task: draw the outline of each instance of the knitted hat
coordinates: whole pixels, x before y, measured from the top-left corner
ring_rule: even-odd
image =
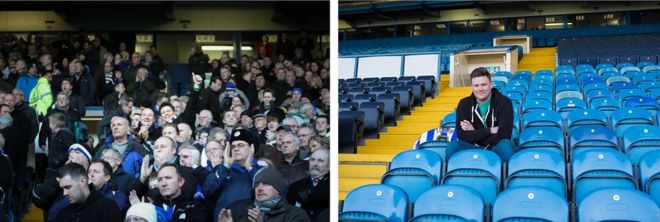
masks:
[[[259,114],[255,114],[252,118],[255,120],[258,118],[267,118],[266,115],[265,115],[261,113],[257,113]]]
[[[142,203],[137,203],[132,205],[128,210],[126,216],[126,217],[131,216],[137,216],[142,218],[149,222],[157,222],[156,210],[154,206],[154,205],[148,203],[144,203],[140,202]]]
[[[230,82],[226,84],[226,90],[235,90],[236,88],[234,84]]]
[[[236,129],[232,134],[231,140],[232,144],[234,141],[244,141],[251,145],[252,143],[253,145],[253,136],[251,132],[245,129]]]
[[[302,94],[302,89],[297,87],[292,89],[292,93],[297,93]]]
[[[285,188],[287,185],[285,180],[281,174],[280,172],[275,169],[270,167],[266,167],[266,168],[261,169],[255,176],[253,187],[259,182],[262,182],[270,185],[274,187],[280,194],[284,194]]]
[[[68,153],[75,150],[76,151],[78,151],[84,155],[89,162],[91,162],[92,157],[91,156],[89,152],[88,152],[86,148],[85,148],[81,145],[77,143],[72,145],[71,145],[68,150]]]

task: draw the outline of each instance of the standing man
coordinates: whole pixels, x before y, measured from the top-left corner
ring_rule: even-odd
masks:
[[[479,67],[470,73],[471,85],[473,94],[461,100],[456,110],[456,119],[458,136],[458,140],[449,144],[446,151],[446,158],[448,159],[455,153],[467,149],[482,149],[491,150],[498,154],[503,162],[507,162],[509,158],[514,152],[514,146],[510,139],[512,134],[513,124],[513,110],[511,101],[497,90],[493,88],[490,73],[484,67]]]

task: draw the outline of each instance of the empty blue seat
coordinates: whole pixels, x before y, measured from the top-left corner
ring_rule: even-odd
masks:
[[[640,74],[635,76],[632,78],[632,82],[639,86],[640,85],[643,83],[650,82],[652,83],[657,81],[656,76],[654,73],[643,73],[645,74]]]
[[[553,71],[545,69],[540,69],[542,70],[537,70],[535,75],[535,79],[536,78],[540,76],[548,76],[552,77],[553,75]]]
[[[358,110],[365,113],[364,121],[365,131],[373,132],[372,131],[378,132],[384,124],[384,103],[380,102],[362,102]]]
[[[578,203],[578,221],[626,221],[655,222],[660,221],[660,208],[645,194],[639,191],[628,189],[623,189],[613,188],[611,189],[605,189],[594,192],[588,195],[583,201]]]
[[[624,63],[637,64],[637,56],[634,56],[630,55],[628,56],[619,56],[618,58],[618,62],[620,63]]]
[[[607,116],[609,116],[615,111],[621,108],[621,104],[618,100],[611,98],[596,98],[592,100],[591,101],[589,107],[593,109],[597,109],[604,112]]]
[[[636,68],[633,64],[620,61],[621,62],[617,64],[616,67],[617,69],[621,69],[625,67],[634,67]],[[625,73],[622,69],[621,72],[621,73]]]
[[[414,210],[413,217],[409,222],[436,221],[472,221],[479,222],[484,220],[484,211],[485,203],[480,193],[472,188],[458,185],[441,185],[428,190],[420,195],[416,201]]]
[[[606,84],[602,83],[591,83],[593,84],[588,84],[584,86],[583,85],[583,90],[582,90],[584,94],[589,94],[591,91],[596,90],[609,90],[609,89]]]
[[[347,87],[352,88],[361,88],[366,86],[366,84],[362,83],[349,83],[348,82]]]
[[[385,85],[385,84],[377,82],[367,82],[365,86],[368,87],[380,87]]]
[[[615,130],[617,137],[621,137],[626,130],[631,127],[637,125],[654,125],[655,120],[653,118],[652,114],[647,110],[643,108],[637,107],[631,108],[622,108],[615,111],[611,114],[611,120],[612,128]]]
[[[646,96],[646,93],[640,89],[634,88],[636,89],[631,89],[619,90],[615,95],[621,102],[621,103],[625,105],[624,102],[625,102],[627,98],[634,97],[642,97]]]
[[[575,83],[573,84],[565,84],[557,85],[555,88],[555,92],[558,93],[559,93],[563,91],[580,91],[580,86]]]
[[[613,66],[611,65],[613,64],[599,64],[596,68],[597,72],[599,75],[603,75],[603,73],[608,72],[614,72],[618,73],[619,72],[618,69]]]
[[[614,83],[619,82],[626,82],[628,83],[632,81],[627,77],[620,75],[622,76],[612,76],[608,78],[606,77],[604,75],[604,78],[606,78],[606,83],[609,87],[610,86]]]
[[[453,185],[462,185],[473,188],[480,192],[486,204],[492,204],[500,190],[501,177],[502,173],[502,162],[499,156],[493,152],[486,150],[471,149],[458,152],[452,155],[448,161],[447,166],[447,172],[442,181],[442,184]]]
[[[415,150],[410,150],[399,153],[393,158],[390,164],[389,169],[381,178],[381,183],[384,184],[394,185],[403,189],[408,195],[410,203],[414,203],[419,195],[425,191],[439,184],[442,177],[442,169],[443,162],[439,155],[432,151],[421,149],[417,149]]]
[[[362,186],[355,189],[349,193],[343,203],[342,211],[338,215],[339,221],[407,221],[409,199],[405,191],[398,187],[384,184],[372,184]]]
[[[362,82],[367,83],[379,82],[379,78],[377,77],[366,77],[368,78],[364,78],[363,77]]]
[[[364,113],[360,111],[340,111],[338,115],[338,127],[342,129],[338,134],[339,142],[341,148],[347,148],[349,153],[356,153],[357,143],[359,139],[363,133],[363,125]],[[347,151],[344,149],[342,149],[342,151]]]
[[[622,82],[614,82],[616,83],[611,83],[613,84],[609,86],[611,91],[616,94],[617,93],[624,90],[637,89],[637,88],[636,84],[632,83]]]
[[[586,93],[586,99],[587,103],[591,103],[592,100],[596,98],[613,98],[613,96],[609,90],[605,89],[597,89],[589,91],[589,93]]]
[[[583,95],[580,91],[561,91],[563,92],[559,92],[555,95],[555,99],[554,102],[559,102],[560,100],[567,99],[571,98],[574,99],[584,100]]]
[[[580,152],[582,152],[593,149],[603,148],[607,148],[619,151],[618,141],[614,131],[604,126],[579,126],[572,129],[569,134],[570,136],[569,141],[572,154],[575,155]]]
[[[660,83],[656,83],[655,81],[653,82],[645,82],[640,84],[639,87],[643,91],[648,93],[655,89],[660,89]]]
[[[649,111],[653,115],[655,116],[658,111],[658,104],[655,98],[653,98],[646,96],[635,96],[631,97],[627,97],[623,102],[624,107],[638,107],[643,108]]]
[[[574,154],[572,161],[573,193],[573,198],[579,204],[588,194],[601,189],[610,188],[637,189],[637,181],[634,177],[632,164],[626,155],[616,150],[607,148],[595,148]]]
[[[393,81],[389,82],[386,82],[386,85],[384,86],[391,87],[396,87],[405,86],[406,83],[404,82],[400,82]]]
[[[397,86],[392,89],[392,93],[396,93],[399,94],[399,98],[401,103],[401,110],[405,111],[410,112],[411,109],[413,105],[413,96],[412,91],[409,87],[401,86]]]
[[[359,94],[354,96],[354,100],[371,101],[376,101],[377,97],[375,94]]]
[[[383,102],[384,104],[385,119],[388,121],[391,120],[396,120],[400,113],[400,108],[401,106],[399,98],[399,94],[387,93],[382,94],[378,95],[377,101],[379,102]]]
[[[562,155],[556,152],[540,149],[523,149],[513,154],[508,163],[507,168],[508,170],[505,182],[505,189],[530,186],[541,187],[548,189],[566,198],[567,194],[566,164]]]
[[[395,82],[397,81],[397,77],[381,77],[380,80],[382,82]]]
[[[566,98],[564,99],[558,100],[556,104],[556,111],[559,112],[562,116],[562,118],[566,118],[571,111],[578,109],[582,109],[586,108],[586,104],[582,99],[578,98]]]
[[[564,138],[562,130],[560,128],[552,127],[531,127],[533,128],[528,128],[522,131],[519,136],[518,147],[520,150],[529,148],[549,150],[564,155]]]
[[[598,76],[591,76],[578,75],[579,79],[579,85],[584,86],[591,83],[605,83],[604,79]],[[593,74],[595,75],[595,73]]]
[[[630,157],[631,161],[635,164],[638,163],[640,158],[646,153],[653,150],[660,150],[660,127],[656,126],[646,125],[642,125],[638,126],[633,126],[629,128],[623,133],[622,142],[623,147],[625,151]]]
[[[512,101],[512,103],[516,104],[519,106],[521,106],[522,105],[523,97],[522,93],[518,93],[517,91],[509,91],[505,93],[502,94],[504,95]]]
[[[529,92],[527,95],[526,100],[545,100],[552,103],[553,102],[552,99],[553,95],[551,92],[543,91],[532,91],[534,92]]]
[[[573,57],[574,58],[560,58],[559,64],[562,65],[576,66],[578,62],[577,59]]]
[[[354,96],[352,95],[346,94],[342,94],[338,96],[339,102],[351,102],[354,98]]]
[[[620,68],[620,73],[625,74],[628,72],[632,71],[636,71],[641,72],[641,69],[635,66],[632,66],[632,64],[628,64],[629,66],[620,67],[619,70]]]
[[[583,64],[596,65],[598,63],[597,58],[592,56],[587,56],[589,57],[580,57],[578,61],[578,64],[582,65]]]
[[[504,190],[497,198],[493,207],[493,221],[542,221],[565,222],[569,222],[569,205],[565,198],[547,189],[540,187],[520,187]]]
[[[656,64],[658,61],[657,57],[654,55],[640,55],[639,58],[640,63],[643,62],[648,62],[652,64]]]
[[[496,72],[494,76],[503,76],[507,78],[508,79],[509,79],[513,76],[511,72],[505,71],[500,71]]]
[[[648,66],[640,67],[638,64],[638,66],[644,73],[648,73],[652,71],[656,71],[660,70],[660,66],[656,66],[655,64],[649,63],[648,62]]]
[[[350,78],[352,79],[347,79],[343,82],[348,83],[356,83],[361,82],[361,79],[359,78]]]
[[[342,111],[354,111],[358,109],[359,108],[359,104],[356,102],[340,102],[339,105],[339,110]]]
[[[548,110],[533,110],[523,115],[523,129],[526,129],[530,127],[555,127],[562,130],[562,118],[560,114],[554,111]]]
[[[581,126],[601,126],[605,127],[610,126],[608,122],[607,117],[604,112],[596,109],[578,109],[571,111],[568,115],[566,119],[566,123],[567,131],[569,131],[574,128]]]
[[[546,100],[525,100],[522,107],[523,115],[534,110],[552,110],[552,102],[550,102]]]
[[[435,76],[418,76],[416,80],[419,81],[424,82],[426,91],[426,96],[433,96],[437,87],[436,85]]]
[[[411,87],[414,97],[414,104],[417,105],[422,105],[425,100],[426,94],[425,87],[423,82],[415,81],[410,81],[406,83],[406,86]]]
[[[655,149],[644,154],[641,158],[638,165],[640,174],[641,184],[642,188],[644,192],[648,193],[655,202],[660,205],[660,150]]]
[[[416,79],[416,77],[414,76],[401,76],[403,77],[399,77],[398,80],[401,81],[407,82],[408,81],[415,81]]]

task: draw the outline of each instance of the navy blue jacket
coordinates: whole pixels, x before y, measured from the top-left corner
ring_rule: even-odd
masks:
[[[249,171],[235,163],[228,169],[221,164],[214,169],[207,177],[203,187],[205,197],[216,196],[217,192],[221,192],[215,206],[214,215],[218,215],[223,208],[227,208],[236,201],[244,199],[250,198],[250,194],[253,184],[253,179],[256,173],[261,167],[256,164],[256,161],[253,161],[252,169]],[[217,217],[214,217],[214,221],[217,221]]]

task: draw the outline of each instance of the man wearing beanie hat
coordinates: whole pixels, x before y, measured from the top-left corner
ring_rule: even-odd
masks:
[[[224,163],[213,168],[208,176],[204,185],[204,193],[206,197],[214,196],[218,196],[213,216],[216,221],[221,209],[227,208],[231,204],[238,200],[245,199],[250,197],[250,191],[253,184],[253,179],[257,171],[261,168],[254,159],[254,137],[250,131],[245,129],[236,129],[231,135],[231,148],[225,149],[224,156]]]
[[[153,222],[157,222],[157,218],[156,211],[154,205],[148,203],[144,203],[140,202],[132,205],[127,212],[125,219],[125,221],[140,221]]]
[[[284,197],[286,190],[286,182],[280,173],[275,168],[265,168],[256,173],[254,184],[254,199],[245,199],[234,203],[227,209],[223,209],[219,217],[221,222],[232,221],[262,221],[266,222],[271,221],[311,221],[305,211],[301,209],[288,204]]]

